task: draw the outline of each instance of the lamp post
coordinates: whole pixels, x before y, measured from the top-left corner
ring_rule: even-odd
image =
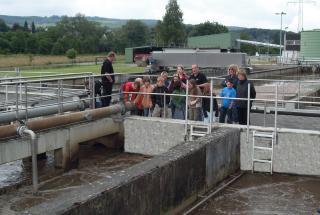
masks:
[[[285,27],[284,38],[284,54],[285,58],[284,56],[284,61],[287,62],[288,55],[286,49],[287,38],[286,40],[287,36],[287,33],[288,27]]]
[[[279,13],[275,13],[276,15],[280,15],[281,19],[280,34],[280,48],[279,48],[280,50],[279,55],[280,53],[279,58],[280,62],[281,62],[282,50],[281,46],[282,44],[282,16],[287,14],[285,12],[281,12]]]

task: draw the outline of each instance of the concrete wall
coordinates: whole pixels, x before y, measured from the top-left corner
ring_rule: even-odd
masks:
[[[135,153],[149,155],[158,155],[168,151],[171,148],[183,142],[185,137],[185,128],[184,121],[178,120],[169,120],[158,118],[132,117],[127,117],[124,122],[125,146],[125,152]]]
[[[64,193],[52,200],[41,204],[28,210],[28,214],[62,214],[66,215],[81,214],[85,215],[90,214],[116,214],[121,215],[164,214],[178,212],[174,208],[193,201],[209,187],[214,186],[218,182],[239,169],[239,156],[240,134],[239,129],[222,128],[215,131],[211,134],[196,141],[184,143],[173,148],[166,153],[154,157],[123,171],[112,174],[112,177],[106,177],[92,183]]]
[[[280,129],[277,137],[278,139],[277,144],[274,145],[274,155],[273,172],[284,173],[303,175],[309,175],[320,176],[320,132],[314,131],[309,131],[290,129]],[[245,130],[241,132],[241,170],[252,170],[252,142],[253,138],[252,136],[252,132],[250,132],[249,143],[246,143],[246,132]],[[260,171],[269,171],[269,164],[255,163],[255,170]],[[267,152],[262,152],[257,156],[268,158]]]

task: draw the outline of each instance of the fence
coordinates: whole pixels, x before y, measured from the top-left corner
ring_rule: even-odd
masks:
[[[21,77],[7,78],[0,79],[1,102],[0,103],[0,124],[8,123],[13,117],[15,122],[15,120],[27,120],[31,117],[53,114],[62,114],[69,111],[80,110],[87,107],[91,108],[95,108],[95,102],[97,98],[94,93],[95,91],[95,80],[100,79],[100,75],[93,75],[91,72],[86,74],[49,75],[43,76],[34,76],[26,78]],[[320,80],[284,80],[262,79],[249,79],[255,84],[257,95],[256,99],[245,98],[241,99],[237,98],[233,100],[245,100],[249,103],[253,102],[252,110],[248,109],[248,121],[247,128],[251,125],[256,125],[272,127],[293,128],[300,128],[312,130],[318,130],[317,119],[312,118],[320,115],[320,99],[319,95],[320,87]],[[197,97],[210,99],[210,113],[211,117],[209,121],[210,128],[214,122],[212,105],[213,99],[217,99],[219,104],[226,97],[219,96],[220,84],[223,78],[214,77],[210,77],[211,96],[199,96]],[[116,82],[112,96],[114,102],[120,102],[120,84],[128,80],[132,80],[137,77],[142,77],[142,75],[115,74]],[[188,118],[188,99],[193,97],[189,95],[189,89],[187,86],[185,95],[169,94],[160,94],[164,96],[181,96],[185,97],[185,121],[186,125],[192,123]],[[129,94],[147,94],[139,92],[126,92]],[[73,104],[80,102],[84,104],[82,107]],[[158,76],[154,75],[150,77],[153,81]],[[11,118],[5,117],[11,112]],[[302,120],[304,116],[308,116],[307,120]],[[212,96],[214,92],[218,96]],[[36,110],[39,114],[33,114]],[[41,107],[43,111],[38,111]],[[87,85],[83,85],[86,81]]]

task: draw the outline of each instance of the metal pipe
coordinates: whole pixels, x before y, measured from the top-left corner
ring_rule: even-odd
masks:
[[[44,107],[40,107],[26,110],[22,110],[18,111],[18,107],[15,112],[9,112],[1,113],[0,111],[0,123],[6,123],[13,122],[13,121],[21,119],[26,118],[26,117],[28,113],[28,118],[32,118],[36,117],[45,116],[56,114],[59,112],[60,106],[59,104],[57,105],[48,106]],[[89,105],[85,102],[81,101],[76,101],[76,102],[64,104],[64,111],[84,110]]]
[[[213,110],[213,81],[211,78],[210,85],[210,110],[209,119],[210,117],[209,121],[210,125],[209,126],[210,132],[209,130],[210,135],[212,131],[212,126]]]
[[[57,127],[62,126],[94,120],[106,117],[115,114],[120,113],[124,113],[128,110],[132,110],[135,106],[129,102],[126,103],[114,105],[107,107],[79,112],[62,115],[54,116],[43,119],[36,119],[28,122],[27,124],[28,128],[34,131],[38,131]],[[11,137],[16,135],[17,128],[21,125],[17,124],[13,124],[11,125],[0,126],[0,138],[6,138]]]
[[[298,99],[297,97],[298,101],[298,104],[297,102],[298,108],[299,110],[300,108],[300,99],[301,87],[301,83],[299,79],[298,84]]]
[[[278,84],[276,84],[275,93],[275,126],[274,130],[275,134],[274,134],[275,136],[274,143],[277,144],[277,118],[278,112],[277,114],[278,110]]]
[[[188,126],[188,103],[189,87],[189,80],[187,80],[186,85],[186,97],[185,102],[186,100],[185,109],[185,137],[187,141]]]
[[[248,84],[248,91],[247,106],[247,137],[246,139],[248,145],[249,143],[249,132],[250,116],[250,81]]]
[[[27,96],[28,92],[28,87],[26,82],[25,87],[25,120],[28,121],[28,94]]]
[[[164,91],[164,103],[163,112],[163,116],[161,117],[166,118],[166,94]],[[150,110],[149,109],[149,111],[150,111]]]
[[[37,159],[37,142],[36,135],[33,131],[29,129],[25,126],[21,126],[17,128],[17,132],[20,136],[29,135],[30,137],[31,143],[30,148],[31,146],[32,162],[32,174],[33,190],[35,194],[38,192],[38,178]]]

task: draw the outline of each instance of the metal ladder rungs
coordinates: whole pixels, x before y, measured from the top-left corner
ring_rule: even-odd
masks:
[[[270,147],[266,147],[254,146],[254,149],[265,150],[271,151],[274,150]]]
[[[254,159],[253,158],[253,162],[265,163],[269,163],[272,164],[272,161],[270,160]]]
[[[257,163],[265,163],[270,165],[270,172],[272,175],[273,167],[273,153],[274,145],[275,133],[273,132],[259,132],[253,131],[252,153],[252,172],[254,172],[254,164]],[[270,158],[264,159],[266,158],[257,158],[256,150],[265,151],[271,151]],[[255,142],[259,141],[259,138],[263,138],[260,140],[264,140],[259,144],[259,146],[255,145],[258,143]],[[264,141],[269,139],[270,142],[271,140],[271,144],[270,148],[269,145],[270,143],[267,143]]]
[[[201,134],[193,133],[190,135],[195,136],[201,137],[205,136],[205,134]]]
[[[210,133],[209,126],[203,125],[192,125],[191,123],[190,128],[190,135],[189,139],[192,140],[193,140],[193,137],[202,137]],[[207,131],[203,131],[204,128]],[[197,130],[199,129],[203,129],[202,130]]]
[[[255,132],[254,137],[263,137],[268,138],[272,138],[275,136],[272,134],[260,133],[256,133]]]
[[[205,135],[209,133],[207,132],[201,131],[197,131],[193,130],[193,133],[200,134],[204,134]]]

